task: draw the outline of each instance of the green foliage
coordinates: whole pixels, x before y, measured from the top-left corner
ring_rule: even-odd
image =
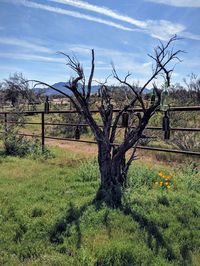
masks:
[[[21,157],[29,155],[30,156],[34,159],[41,157],[47,158],[50,154],[49,150],[46,147],[42,153],[41,146],[41,142],[36,139],[30,140],[22,136],[15,135],[11,135],[7,137],[4,144],[5,146],[5,154],[8,155],[20,156]]]
[[[99,170],[98,164],[96,160],[93,161],[85,162],[83,162],[81,163],[78,169],[77,174],[77,178],[78,178],[83,181],[97,181],[100,175]]]
[[[152,185],[154,181],[155,181],[157,176],[157,171],[156,173],[155,169],[150,169],[146,166],[142,164],[138,163],[140,164],[137,164],[137,167],[131,167],[129,172],[128,175],[128,184],[131,189],[135,189],[143,187],[152,188]]]
[[[99,207],[92,203],[99,185],[97,164],[93,161],[87,163],[78,155],[58,149],[54,149],[55,158],[48,158],[45,162],[40,160],[36,161],[29,157],[22,158],[10,156],[0,157],[0,227],[2,227],[0,245],[0,265],[71,265],[77,266],[123,265],[150,265],[154,266],[199,265],[200,261],[199,249],[200,241],[198,225],[200,219],[199,196],[200,189],[199,182],[199,173],[196,165],[191,164],[182,170],[178,166],[174,168],[159,165],[150,167],[142,162],[136,161],[130,169],[129,178],[129,184],[125,192],[124,208],[113,210],[104,205]],[[168,191],[155,189],[154,184],[160,171],[164,173],[173,172],[175,186]]]
[[[45,146],[43,152],[42,149],[41,142],[37,139],[29,139],[19,133],[19,129],[16,127],[10,126],[12,127],[7,128],[7,130],[3,137],[4,139],[4,145],[5,155],[19,156],[20,157],[29,156],[33,158],[34,159],[40,158],[44,158],[46,159],[50,156],[52,156],[49,151]]]

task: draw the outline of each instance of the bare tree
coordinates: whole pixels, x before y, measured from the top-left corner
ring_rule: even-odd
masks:
[[[138,142],[144,135],[143,133],[150,119],[159,107],[162,95],[154,83],[154,89],[156,96],[147,108],[145,104],[143,94],[144,89],[156,78],[160,75],[164,75],[168,86],[170,85],[170,77],[173,69],[169,68],[170,63],[175,60],[179,60],[178,55],[181,51],[179,50],[175,51],[169,47],[177,40],[176,35],[165,44],[161,43],[154,49],[154,54],[149,56],[153,59],[154,65],[152,74],[145,84],[139,89],[127,81],[130,75],[129,72],[123,80],[119,77],[116,70],[113,65],[113,76],[121,85],[126,86],[133,92],[134,97],[126,104],[121,109],[116,116],[113,111],[113,104],[109,89],[106,83],[102,84],[99,93],[101,100],[99,111],[102,121],[103,127],[99,126],[93,117],[90,108],[90,102],[92,83],[94,74],[95,64],[94,49],[92,52],[91,69],[87,84],[83,68],[77,59],[66,54],[67,62],[67,66],[75,72],[76,76],[69,81],[65,86],[73,95],[73,97],[47,84],[36,81],[35,82],[45,85],[61,93],[71,100],[76,109],[85,119],[89,125],[96,139],[98,147],[98,160],[100,172],[100,186],[96,196],[96,200],[105,202],[108,206],[116,207],[120,206],[122,202],[123,187],[126,185],[128,169],[135,158],[135,154]],[[117,145],[115,145],[117,128],[121,119],[124,119],[125,127],[125,132],[123,141]],[[135,128],[131,128],[127,122],[128,113],[132,113],[136,118]],[[136,105],[141,107],[142,111],[140,114],[134,110]],[[125,155],[132,147],[133,149],[129,158]]]
[[[185,85],[186,83],[187,88],[189,91],[195,102],[195,104],[200,104],[200,78],[193,73],[190,76],[190,78],[189,83],[185,78],[184,80]]]

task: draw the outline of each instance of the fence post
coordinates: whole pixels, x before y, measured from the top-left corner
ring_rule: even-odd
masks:
[[[4,127],[5,139],[6,141],[8,129],[7,126],[7,113],[4,113]]]
[[[42,148],[42,152],[44,152],[45,142],[45,125],[44,116],[44,112],[42,112],[41,115],[41,134]]]

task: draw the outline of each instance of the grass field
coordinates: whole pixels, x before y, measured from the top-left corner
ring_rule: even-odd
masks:
[[[132,166],[129,176],[129,184],[125,190],[124,209],[118,210],[113,210],[103,206],[97,206],[92,203],[99,184],[98,177],[98,167],[93,156],[85,156],[84,151],[79,153],[57,148],[50,148],[55,157],[46,160],[42,159],[34,160],[29,157],[23,158],[0,155],[0,225],[1,229],[0,248],[0,265],[120,265],[200,265],[200,255],[199,251],[200,245],[200,205],[200,175],[194,164],[187,165],[165,166],[157,163],[137,161]],[[171,187],[160,186],[161,178],[161,171],[166,176],[173,175],[169,180]]]

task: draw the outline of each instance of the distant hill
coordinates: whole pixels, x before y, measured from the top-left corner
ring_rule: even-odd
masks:
[[[60,93],[48,87],[46,89],[40,88],[35,88],[32,90],[36,93],[42,93],[48,96],[59,95],[60,95]],[[64,82],[60,82],[56,83],[52,85],[51,86],[57,89],[70,95],[71,94],[73,94],[65,87],[64,86],[68,83]],[[91,88],[92,93],[94,93],[98,92],[98,88],[99,90],[100,85],[96,85],[92,86],[92,90]]]
[[[45,94],[45,95],[49,96],[60,95],[60,93],[48,87],[46,89],[40,88],[35,88],[33,89],[34,93],[38,94],[39,93]],[[51,86],[57,89],[70,95],[71,94],[72,94],[68,89],[64,87],[64,86],[69,83],[63,82],[60,82],[56,83],[52,85]],[[93,94],[98,92],[98,90],[100,87],[100,85],[94,85],[91,90]],[[152,91],[149,89],[145,88],[144,91],[144,93],[149,93]]]

